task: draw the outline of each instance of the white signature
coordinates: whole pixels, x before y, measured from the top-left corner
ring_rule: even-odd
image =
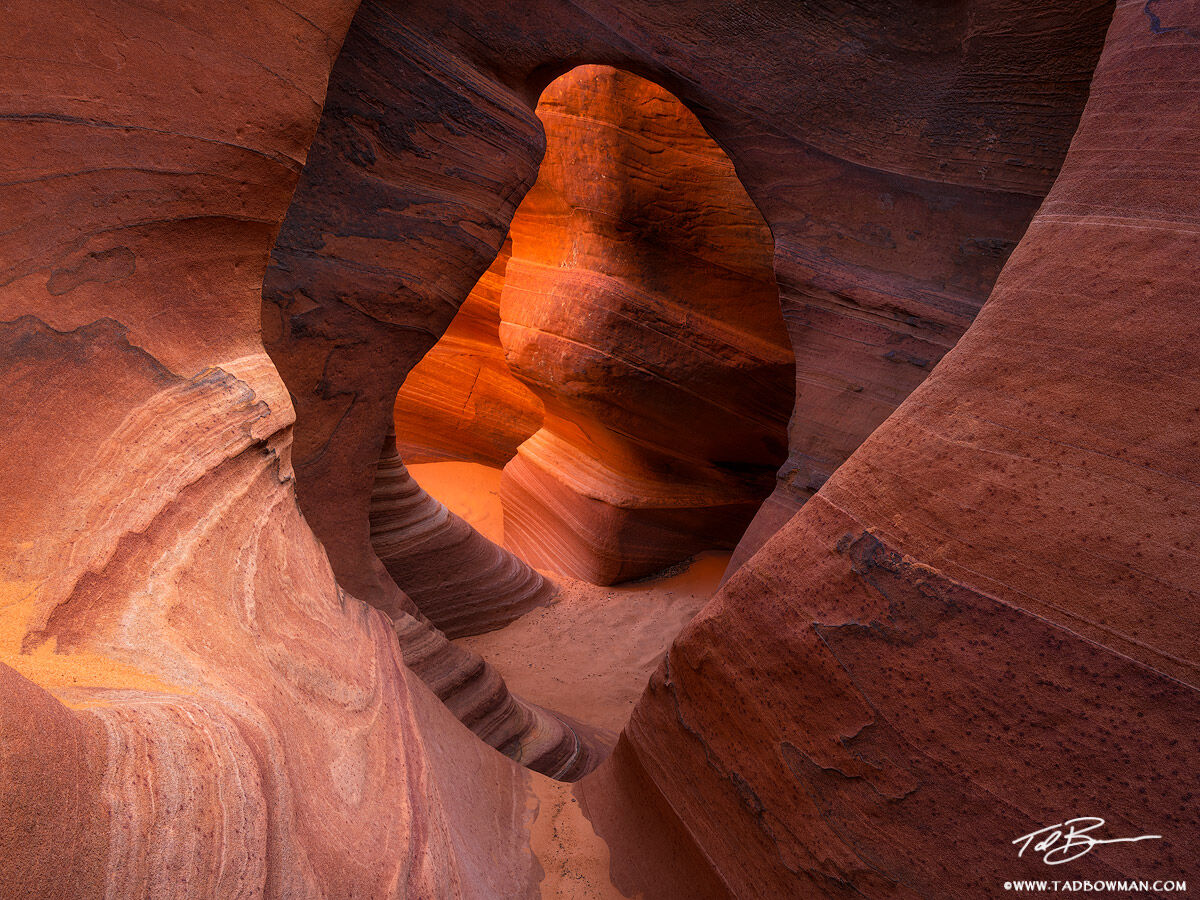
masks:
[[[1048,865],[1058,865],[1084,856],[1099,845],[1124,842],[1135,842],[1153,839],[1161,839],[1162,835],[1146,835],[1134,837],[1102,839],[1089,834],[1105,825],[1105,819],[1098,817],[1077,817],[1065,822],[1045,827],[1015,839],[1012,844],[1021,844],[1018,858],[1032,845],[1033,851],[1043,854],[1043,862]]]

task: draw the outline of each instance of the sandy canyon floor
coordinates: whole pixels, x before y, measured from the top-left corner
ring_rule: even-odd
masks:
[[[729,559],[729,553],[707,553],[662,575],[605,588],[546,572],[561,588],[552,604],[533,610],[503,629],[457,641],[492,662],[515,692],[534,702],[566,714],[586,724],[619,733],[651,675],[674,638],[715,592]],[[503,525],[499,494],[500,470],[464,461],[408,465],[409,471],[423,488],[495,542],[501,542]]]
[[[564,713],[585,724],[616,734],[621,730],[647,682],[674,638],[715,592],[731,554],[709,553],[656,577],[607,588],[547,573],[561,588],[552,604],[533,610],[501,630],[458,640],[496,666],[513,691],[536,703]],[[542,897],[581,900],[615,900],[626,896],[610,882],[609,850],[585,816],[572,786],[535,776],[533,786],[538,811],[530,839],[545,874],[540,889]],[[408,465],[409,471],[422,487],[494,542],[503,541],[503,520],[499,494],[500,470],[464,461]]]

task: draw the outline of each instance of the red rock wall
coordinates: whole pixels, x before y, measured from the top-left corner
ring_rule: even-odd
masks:
[[[511,249],[507,241],[489,269],[479,280],[436,345],[410,371],[397,395],[394,411],[397,447],[402,458],[411,464],[452,460],[477,462],[501,469],[516,453],[518,446],[540,428],[544,413],[541,401],[509,370],[499,338],[501,292]]]
[[[673,648],[625,732],[637,758],[736,896],[993,896],[1014,879],[1184,878],[1200,856],[1193,760],[1200,759],[1200,631],[1195,614],[1194,520],[1200,480],[1198,361],[1190,329],[1200,225],[1200,168],[1190,143],[1200,91],[1200,5],[1119,4],[1085,112],[1060,176],[1007,265],[979,318],[933,374],[730,583]],[[1160,840],[1108,845],[1056,871],[1029,852],[1020,860],[1009,840],[1077,815],[1104,817],[1106,837],[1160,834]]]
[[[405,7],[409,33],[437,34],[450,55],[477,67],[529,105],[538,88],[573,61],[610,62],[650,75],[703,114],[704,125],[733,160],[748,192],[772,228],[785,317],[797,356],[797,398],[791,426],[791,462],[749,548],[771,533],[923,378],[969,324],[1057,171],[1082,103],[1108,11],[1103,7],[993,3],[917,9],[897,18],[856,6],[716,9],[704,5],[636,7],[587,3],[581,16],[552,4],[505,11],[507,28],[495,29],[496,13],[482,5],[442,9],[418,3]],[[803,829],[782,804],[762,829],[767,845],[743,833],[749,852],[715,839],[699,802],[714,802],[717,792],[690,801],[679,780],[646,760],[657,740],[676,751],[678,738],[702,747],[722,731],[708,719],[692,738],[681,738],[680,723],[661,721],[631,728],[632,761],[616,769],[641,771],[624,782],[645,785],[642,827],[665,816],[701,848],[726,883],[745,887],[753,875],[778,878],[771,833],[786,847],[789,828]],[[730,776],[735,813],[757,823],[751,781]],[[613,868],[632,883],[640,872],[636,845]],[[776,749],[738,745],[753,766],[770,766]],[[482,142],[476,166],[490,172],[500,134]],[[360,374],[347,365],[341,395],[353,397]],[[594,798],[621,793],[598,779],[587,788]],[[775,673],[780,658],[765,649],[763,670]],[[365,497],[364,489],[338,490],[330,498]],[[916,828],[929,828],[932,817],[913,813]],[[381,434],[392,409],[386,403],[376,427]],[[702,785],[717,774],[687,770]],[[796,858],[786,855],[781,871],[797,869]],[[767,57],[753,50],[765,42],[773,49]]]
[[[505,468],[502,484],[506,545],[542,568],[601,584],[647,575],[708,549],[733,548],[768,492],[786,452],[786,419],[791,406],[792,363],[772,269],[771,234],[734,175],[732,165],[691,114],[668,92],[642,79],[607,67],[581,67],[559,78],[542,95],[537,112],[547,130],[547,151],[537,180],[512,224],[513,250],[503,286],[500,335],[510,367],[546,404],[545,422]]]
[[[296,504],[290,460],[292,405],[258,337],[259,292],[270,249],[319,118],[327,75],[354,10],[351,2],[208,4],[74,4],[40,1],[7,3],[0,35],[0,136],[6,149],[0,195],[6,223],[0,235],[0,574],[0,854],[4,897],[432,896],[463,891],[491,896],[522,895],[534,875],[520,825],[528,816],[520,772],[442,722],[437,741],[465,764],[454,774],[427,751],[428,692],[401,664],[390,620],[342,590]],[[508,788],[473,795],[461,771]],[[449,814],[468,799],[484,819]],[[502,834],[480,824],[488,819],[514,823]]]
[[[537,120],[516,95],[419,31],[421,23],[384,1],[362,4],[337,63],[320,128],[274,250],[263,290],[263,337],[297,405],[296,459],[301,507],[327,550],[340,582],[385,611],[399,608],[394,587],[371,549],[368,515],[377,461],[391,422],[396,392],[408,372],[443,333],[466,296],[495,258],[519,198],[533,181],[543,142]],[[503,144],[480,157],[484,138]]]
[[[275,252],[265,291],[264,330],[300,411],[297,437],[301,502],[344,584],[386,608],[398,603],[371,548],[366,520],[377,455],[390,421],[394,389],[447,325],[456,305],[495,257],[516,203],[533,180],[543,140],[531,104],[544,85],[577,62],[608,62],[656,79],[703,116],[704,126],[731,157],[748,192],[772,227],[782,304],[798,367],[788,455],[778,487],[743,540],[735,565],[767,538],[924,376],[970,321],[1052,179],[1083,101],[1108,9],[1084,3],[1033,7],[1017,0],[988,0],[895,15],[846,2],[819,8],[698,4],[650,9],[591,0],[584,7],[545,0],[501,13],[483,1],[444,7],[421,0],[396,13],[384,0],[364,4],[336,74],[324,123]]]
[[[1080,111],[1111,7],[993,0],[903,8],[856,4],[428,3],[365,6],[342,58],[290,227],[263,322],[298,410],[299,513],[289,471],[290,402],[257,340],[258,282],[318,117],[325,78],[352,9],[339,4],[150,7],[9,3],[0,56],[1,205],[0,366],[0,558],[4,603],[0,848],[7,896],[306,894],[521,896],[534,892],[524,774],[471,740],[400,663],[395,628],[407,605],[371,551],[367,509],[397,385],[492,260],[541,147],[531,107],[541,87],[576,62],[616,63],[658,80],[700,114],[769,224],[800,383],[781,503],[805,494],[893,408],[967,325],[1054,179]],[[1093,872],[1185,877],[1199,856],[1192,776],[1197,726],[1193,551],[1195,358],[1187,322],[1195,267],[1196,3],[1121,3],[1068,166],[973,327],[933,376],[730,584],[681,640],[634,716],[614,764],[584,783],[590,813],[612,836],[614,880],[664,895],[699,895],[666,873],[681,860],[710,866],[708,889],[742,895],[972,896],[1025,873],[1008,840],[1066,815],[1104,814],[1115,836],[1162,830],[1164,840],[1100,848],[1087,858]],[[355,579],[394,619],[345,592]],[[395,279],[431,288],[417,299],[394,291]]]
[[[479,734],[502,735],[509,748],[512,727],[534,725],[494,671],[473,654],[452,650],[433,622],[460,634],[493,627],[550,598],[554,587],[521,561],[482,537],[462,521],[424,541],[420,533],[386,541],[387,566],[379,559],[371,538],[371,503],[397,389],[412,365],[437,341],[471,287],[496,257],[515,199],[531,181],[542,139],[535,118],[515,97],[428,40],[417,44],[403,17],[383,2],[360,7],[335,68],[321,124],[275,246],[263,289],[263,337],[297,406],[297,493],[306,518],[325,547],[340,584],[396,620],[403,646],[437,647],[447,658],[416,667],[419,672],[441,672],[434,689],[450,703],[446,691],[463,690],[474,698],[451,702],[454,708],[471,709]],[[407,524],[419,527],[445,518],[434,499],[418,493],[421,508],[406,509]],[[481,161],[471,131],[503,142],[503,152]],[[478,715],[476,683],[485,670],[491,709]],[[540,735],[528,733],[531,748],[511,750],[538,767]],[[412,110],[411,123],[393,117],[396,109]],[[414,617],[429,633],[419,637],[411,629]],[[507,718],[508,724],[495,728],[493,718]]]

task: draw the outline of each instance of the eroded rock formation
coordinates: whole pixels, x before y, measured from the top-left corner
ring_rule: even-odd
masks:
[[[538,836],[564,797],[473,738],[402,664],[394,624],[408,605],[371,551],[367,507],[397,385],[492,260],[541,148],[531,108],[542,85],[578,61],[622,65],[660,81],[701,116],[770,226],[798,378],[789,463],[771,509],[780,517],[820,483],[821,492],[783,525],[760,516],[762,546],[678,641],[607,764],[583,781],[582,798],[606,844],[615,885],[665,896],[969,896],[994,893],[1006,878],[1046,877],[1040,859],[1016,858],[1011,839],[1071,815],[1103,814],[1113,837],[1162,832],[1160,840],[1100,847],[1078,862],[1083,877],[1193,878],[1200,840],[1193,788],[1198,728],[1195,535],[1199,474],[1192,302],[1200,225],[1193,118],[1200,91],[1200,3],[1124,3],[1111,5],[987,0],[938,5],[484,2],[364,4],[339,62],[289,238],[278,250],[288,266],[262,320],[296,402],[297,504],[290,469],[291,403],[258,341],[258,292],[269,249],[295,185],[352,3],[172,5],[15,0],[3,26],[0,330],[0,538],[4,631],[0,702],[0,847],[6,896],[531,896],[538,888]],[[1093,89],[1062,174],[1052,190],[1103,45]],[[827,473],[891,412],[897,411],[831,479]],[[949,355],[944,355],[991,291],[991,301]],[[533,795],[546,803],[528,836]]]
[[[19,2],[6,5],[0,61],[0,130],[6,149],[0,199],[7,220],[0,242],[0,425],[2,652],[0,706],[0,893],[7,897],[186,897],[522,893],[534,875],[520,824],[528,815],[522,773],[460,728],[402,664],[390,619],[342,591],[295,501],[290,459],[292,405],[258,338],[259,292],[269,250],[317,123],[327,75],[353,11],[353,3],[247,3],[229,7]],[[510,788],[471,793],[462,770]],[[492,829],[482,824],[476,813],[514,827]]]
[[[602,728],[591,726],[528,702],[510,692],[497,670],[476,654],[453,643],[421,616],[395,616],[392,624],[405,666],[418,676],[444,706],[479,739],[529,769],[563,782],[574,782],[597,766],[608,755],[616,736]]]
[[[495,259],[517,203],[534,178],[543,143],[537,119],[513,91],[499,86],[478,65],[421,34],[421,22],[386,1],[362,4],[337,62],[319,130],[275,246],[263,291],[263,336],[297,405],[296,458],[299,498],[307,519],[325,546],[341,583],[369,602],[387,611],[394,586],[371,549],[368,514],[377,461],[391,423],[395,396],[406,375],[445,330],[466,295]]]
[[[1110,845],[1076,862],[1079,879],[1172,878],[1195,868],[1200,826],[1188,760],[1200,759],[1200,627],[1195,616],[1195,514],[1200,505],[1197,425],[1196,348],[1183,322],[1194,316],[1193,272],[1170,261],[1195,258],[1200,231],[1198,158],[1179,149],[1194,127],[1188,108],[1200,95],[1200,37],[1184,24],[1200,21],[1200,5],[1184,3],[1170,20],[1134,3],[1118,6],[1082,121],[1060,175],[972,327],[932,375],[729,584],[677,643],[626,730],[638,759],[737,895],[989,896],[1008,879],[1048,877],[1041,855],[998,849],[1001,843],[1077,815],[1101,815],[1107,837],[1162,834],[1159,840]],[[772,753],[745,754],[746,735]]]
[[[499,337],[501,292],[512,243],[506,242],[490,268],[479,280],[442,337],[407,376],[397,396],[394,413],[399,455],[410,464],[448,460],[473,461],[501,469],[516,453],[518,446],[541,427],[544,412],[540,401],[509,369]]]
[[[579,68],[555,81],[543,94],[537,111],[547,130],[547,152],[536,183],[516,214],[502,297],[500,336],[510,368],[539,395],[547,408],[544,423],[505,468],[502,486],[506,545],[539,567],[600,584],[644,576],[708,549],[733,548],[768,492],[786,452],[786,419],[791,406],[792,363],[773,274],[771,234],[737,180],[731,164],[689,111],[665,90],[625,72],[595,66]]]
[[[409,632],[414,620],[429,629],[427,615],[461,631],[473,631],[548,599],[553,588],[522,562],[476,534],[464,522],[436,532],[434,543],[409,538],[388,543],[389,563],[402,574],[399,589],[372,546],[369,508],[397,390],[411,366],[437,341],[470,288],[492,262],[506,226],[505,201],[493,208],[497,196],[518,194],[531,179],[540,140],[535,117],[479,79],[471,99],[464,98],[459,61],[431,45],[414,49],[408,28],[387,3],[361,7],[339,57],[319,130],[274,248],[263,290],[263,330],[266,344],[289,387],[302,424],[296,438],[297,492],[306,517],[325,547],[341,585],[395,619],[405,641],[441,648],[449,657],[418,670],[439,672],[437,691],[467,690],[473,698],[451,706],[471,709],[474,723],[512,716],[518,706],[494,671],[489,674],[491,710],[478,712],[472,677],[484,662],[455,653],[435,630],[418,640]],[[525,168],[496,159],[480,169],[476,144],[461,141],[466,127],[485,135],[502,134],[514,159],[531,159]],[[509,576],[507,584],[494,580],[485,588],[494,608],[483,611],[479,625],[441,616],[448,607],[460,611],[497,572]],[[404,510],[408,524],[437,522],[445,511],[423,492]],[[424,107],[418,118],[445,120],[440,126],[395,121],[393,109]],[[486,726],[479,733],[499,735],[511,749],[509,729]],[[458,589],[458,596],[430,595],[429,586]],[[459,172],[456,191],[444,188],[448,171]],[[529,742],[540,747],[543,736],[529,732]]]
[[[394,434],[389,433],[378,466],[370,516],[372,546],[391,576],[429,620],[449,637],[481,633],[504,625],[533,608],[549,602],[554,586],[515,556],[493,543],[423,490],[409,474],[398,454]]]
[[[705,128],[728,154],[774,237],[776,275],[797,368],[796,402],[789,430],[789,461],[734,558],[735,567],[767,538],[928,372],[970,322],[1053,177],[1084,99],[1108,9],[1081,3],[1034,9],[1015,2],[970,2],[947,12],[916,8],[895,15],[854,6],[769,12],[758,5],[733,10],[705,3],[673,11],[596,5],[586,11],[551,0],[522,5],[496,33],[496,10],[481,2],[442,8],[422,0],[397,13],[386,0],[363,3],[334,76],[321,128],[277,247],[265,289],[264,330],[300,411],[297,438],[300,501],[343,583],[385,608],[392,588],[370,546],[366,521],[375,467],[398,385],[449,322],[456,305],[497,256],[515,204],[533,181],[544,140],[531,107],[544,84],[577,61],[610,63],[654,78],[702,115]],[[768,33],[776,50],[764,57],[758,39]]]

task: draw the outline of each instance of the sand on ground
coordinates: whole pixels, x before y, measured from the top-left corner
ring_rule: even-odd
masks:
[[[410,474],[425,491],[468,522],[487,538],[498,544],[502,544],[502,509],[499,495],[501,470],[477,463],[448,461],[406,465]]]
[[[605,587],[559,578],[560,592],[551,605],[533,610],[501,630],[457,641],[492,662],[515,693],[586,723],[616,732],[622,729],[647,682],[673,640],[713,594],[730,554],[711,554],[698,559],[685,571],[661,580]]]
[[[531,701],[566,714],[587,724],[619,733],[671,642],[714,593],[731,556],[726,552],[707,553],[656,578],[612,586],[597,586],[547,573],[561,588],[551,605],[531,611],[503,629],[455,641],[484,657],[499,671],[513,691]],[[499,498],[500,470],[473,463],[448,462],[413,465],[408,469],[423,488],[494,541],[502,538],[502,514]]]
[[[610,853],[607,843],[598,835],[582,809],[573,785],[558,782],[531,772],[531,801],[536,807],[536,817],[531,827],[530,844],[545,874],[539,888],[543,900],[624,900],[627,896],[612,884],[610,873]]]

